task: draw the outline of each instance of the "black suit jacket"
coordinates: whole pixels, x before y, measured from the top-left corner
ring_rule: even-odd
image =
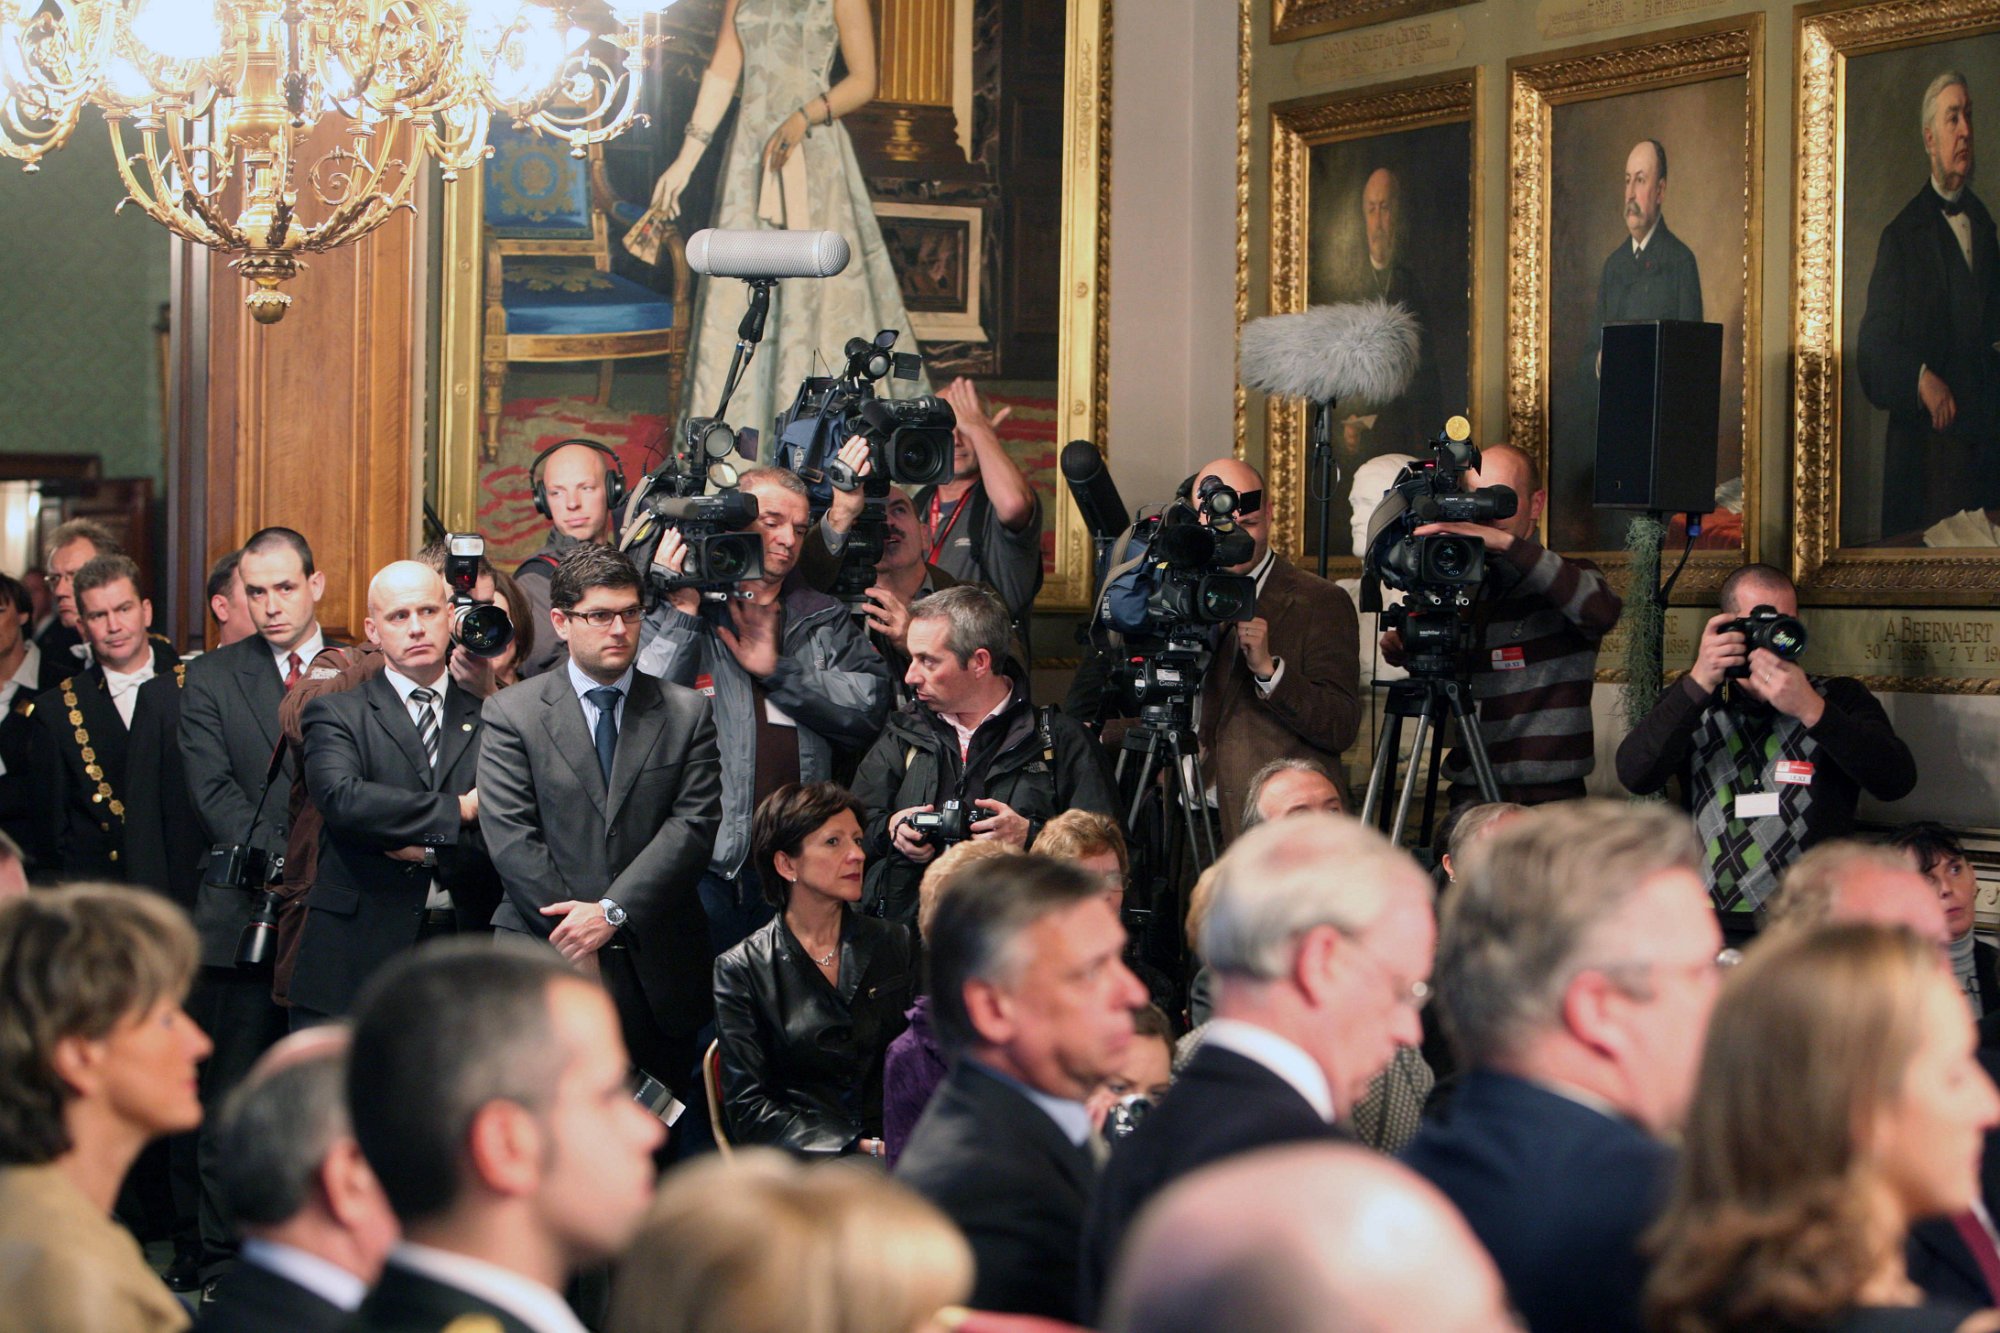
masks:
[[[695,1036],[713,1013],[712,962],[707,921],[697,890],[721,820],[721,767],[710,703],[700,693],[635,672],[624,706],[611,779],[606,783],[566,666],[500,691],[486,700],[477,772],[482,835],[505,890],[493,926],[546,939],[562,918],[540,914],[541,907],[566,900],[593,902],[609,897],[626,910],[630,920],[599,956],[604,982],[618,1006],[635,1061],[689,1100]]]
[[[1038,1315],[1075,1322],[1077,1315],[1077,1256],[1093,1169],[1088,1151],[1070,1142],[1049,1115],[1019,1092],[969,1059],[960,1059],[937,1090],[898,1161],[895,1176],[937,1205],[964,1233],[974,1252],[977,1273],[969,1306],[997,1312]]]
[[[1113,1152],[1091,1201],[1082,1254],[1081,1277],[1084,1322],[1090,1322],[1107,1286],[1123,1235],[1144,1204],[1179,1177],[1225,1157],[1273,1145],[1348,1138],[1345,1133],[1325,1120],[1293,1086],[1261,1064],[1231,1050],[1205,1043],[1198,1049],[1165,1098]]]
[[[458,797],[476,785],[481,701],[455,685],[445,685],[441,703],[438,764],[431,766],[414,722],[386,671],[348,692],[324,695],[309,702],[302,714],[306,784],[323,818],[317,876],[307,895],[307,912],[288,995],[294,1003],[322,1013],[345,1014],[358,990],[379,965],[417,942],[432,878],[452,894],[462,932],[485,929],[498,902],[498,881],[475,826],[460,824]],[[386,855],[407,845],[437,849],[436,870]]]
[[[284,853],[287,806],[282,790],[263,800],[271,758],[280,740],[278,709],[285,690],[269,644],[258,634],[200,656],[190,663],[182,696],[178,737],[191,798],[207,841],[212,844],[250,843],[276,858]],[[203,966],[233,967],[238,939],[254,908],[254,895],[203,883],[197,890],[195,921],[201,940]],[[276,776],[280,786],[289,779],[289,763]]]
[[[1490,1254],[1532,1333],[1640,1333],[1640,1301],[1648,1266],[1637,1245],[1665,1202],[1675,1159],[1672,1151],[1630,1122],[1605,1115],[1527,1081],[1483,1068],[1468,1073],[1443,1120],[1428,1121],[1403,1154],[1403,1160],[1451,1199]]]
[[[62,880],[127,880],[130,868],[122,860],[126,841],[125,808],[132,791],[128,766],[130,733],[109,693],[101,666],[94,664],[37,696],[33,713],[35,731],[30,743],[30,771],[36,775],[37,859],[45,877]],[[165,639],[153,639],[155,672],[171,673],[179,658]],[[92,762],[100,769],[108,797],[87,770]],[[133,727],[142,725],[143,685],[140,702],[135,703]],[[75,718],[65,695],[66,688],[76,696]]]
[[[140,687],[129,739],[125,853],[128,879],[167,895],[192,916],[208,847],[190,796],[178,739],[184,669],[157,676]]]
[[[336,1333],[348,1323],[349,1314],[319,1295],[270,1270],[248,1261],[240,1261],[219,1279],[214,1302],[205,1307],[195,1327],[197,1333]]]
[[[1662,216],[1644,251],[1635,255],[1629,235],[1610,253],[1602,266],[1596,312],[1597,329],[1614,322],[1665,320],[1701,321],[1703,309],[1697,259],[1687,245],[1672,233]]]
[[[471,1293],[437,1281],[399,1265],[392,1259],[385,1267],[381,1278],[347,1326],[347,1333],[438,1333],[461,1316],[474,1315],[491,1318],[504,1333],[537,1333],[512,1314]]]

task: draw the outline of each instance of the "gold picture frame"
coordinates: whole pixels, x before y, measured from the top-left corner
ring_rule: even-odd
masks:
[[[1465,124],[1469,135],[1466,242],[1467,390],[1474,393],[1479,382],[1478,331],[1480,313],[1477,250],[1482,215],[1479,107],[1480,70],[1465,68],[1393,83],[1275,103],[1270,108],[1270,266],[1268,308],[1271,314],[1296,313],[1307,309],[1310,267],[1308,172],[1314,147],[1439,126]],[[1318,555],[1305,549],[1306,455],[1309,409],[1301,400],[1272,397],[1266,405],[1266,454],[1273,540],[1280,550],[1305,564]],[[1339,576],[1357,576],[1361,562],[1350,554],[1334,557],[1328,571]],[[1477,418],[1469,402],[1465,414]]]
[[[1695,603],[1710,601],[1729,571],[1757,558],[1760,427],[1763,153],[1763,16],[1756,13],[1630,38],[1509,60],[1507,283],[1505,402],[1507,439],[1537,458],[1551,478],[1551,309],[1551,211],[1555,111],[1563,105],[1725,79],[1743,83],[1741,151],[1744,169],[1741,440],[1744,501],[1742,549],[1697,551],[1676,589],[1676,602]],[[1586,552],[1621,586],[1629,575],[1630,557],[1622,550]]]
[[[1873,247],[1878,235],[1850,216],[1850,59],[2000,33],[2000,0],[1895,0],[1889,3],[1802,6],[1795,15],[1797,133],[1792,330],[1795,364],[1790,420],[1796,445],[1791,567],[1803,601],[1826,605],[1991,606],[2000,590],[2000,550],[1900,544],[1877,550],[1842,543],[1843,433],[1849,413],[1847,376],[1859,356],[1842,344],[1849,315],[1864,309],[1866,292],[1852,290],[1845,269],[1852,249]],[[1914,160],[1919,149],[1912,129],[1915,101],[1892,123]],[[1965,692],[1965,682],[1952,682],[1952,692]]]
[[[1272,0],[1270,41],[1277,44],[1470,4],[1478,0]]]
[[[1056,404],[1057,442],[1087,438],[1108,454],[1106,419],[1108,384],[1112,0],[1068,0],[1063,127],[1063,198]],[[475,531],[480,463],[479,419],[482,251],[480,205],[483,194],[481,171],[474,167],[444,194],[439,312],[436,500],[441,515],[452,530]],[[1058,488],[1055,510],[1053,568],[1047,573],[1035,606],[1044,610],[1075,611],[1089,606],[1093,567],[1090,535],[1066,489]]]

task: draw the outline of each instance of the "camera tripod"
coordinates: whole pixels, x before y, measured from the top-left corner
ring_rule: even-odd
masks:
[[[1427,738],[1432,741],[1425,796],[1424,825],[1427,836],[1435,811],[1447,719],[1456,724],[1458,739],[1470,758],[1476,783],[1485,802],[1499,802],[1500,793],[1473,704],[1465,672],[1454,659],[1412,661],[1410,678],[1389,684],[1385,712],[1386,725],[1375,754],[1361,816],[1364,823],[1376,823],[1382,797],[1394,780],[1404,719],[1411,717],[1418,719],[1410,764],[1402,779],[1392,822],[1385,830],[1392,842],[1400,844],[1405,831]]]
[[[1207,812],[1207,781],[1199,759],[1199,744],[1193,727],[1192,704],[1201,679],[1197,673],[1190,690],[1141,707],[1139,720],[1123,737],[1116,767],[1116,784],[1122,800],[1129,801],[1125,821],[1131,852],[1133,886],[1144,886],[1144,907],[1125,912],[1143,957],[1178,978],[1184,977],[1186,891],[1218,855],[1218,837]]]

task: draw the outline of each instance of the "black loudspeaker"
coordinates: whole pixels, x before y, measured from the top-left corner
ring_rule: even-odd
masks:
[[[1670,513],[1708,513],[1715,508],[1723,326],[1686,320],[1609,324],[1602,329],[1594,501],[1596,507]]]

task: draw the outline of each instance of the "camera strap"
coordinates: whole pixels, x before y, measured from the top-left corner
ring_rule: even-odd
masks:
[[[938,527],[942,511],[941,490],[934,488],[930,497],[929,512],[926,526],[934,535],[927,558],[928,563],[935,565],[949,535],[972,502],[974,488],[970,489],[957,501],[949,518],[945,520],[941,532]]]

